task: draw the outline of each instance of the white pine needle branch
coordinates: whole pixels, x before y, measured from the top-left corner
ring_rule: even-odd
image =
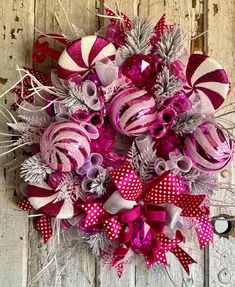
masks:
[[[132,29],[125,32],[126,38],[125,36],[126,43],[120,50],[120,55],[123,61],[127,58],[131,57],[135,54],[144,54],[146,55],[150,53],[152,47],[150,41],[151,38],[153,34],[153,30],[154,26],[151,20],[152,19],[147,18],[135,17],[132,24]]]

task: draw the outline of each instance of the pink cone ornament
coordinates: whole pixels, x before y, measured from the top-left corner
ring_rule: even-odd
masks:
[[[151,58],[148,56],[140,54],[138,54],[126,59],[123,64],[122,69],[123,74],[130,79],[133,83],[135,85],[139,87],[142,87],[153,80],[155,76],[155,68]]]
[[[89,72],[93,71],[96,62],[104,58],[109,57],[113,59],[116,53],[116,49],[114,45],[104,38],[99,36],[85,36],[75,41],[64,50],[60,56],[58,63],[58,75],[62,78],[66,78],[72,74],[77,73],[83,75]]]
[[[27,193],[28,199],[31,205],[37,210],[51,217],[62,219],[66,219],[71,218],[79,214],[79,210],[78,205],[74,204],[72,200],[64,199],[59,199],[59,191],[54,190],[48,185],[44,182],[38,184],[34,183],[30,183],[27,188]]]
[[[184,144],[184,154],[188,156],[192,161],[194,165],[197,169],[209,172],[218,172],[222,170],[228,163],[231,159],[233,155],[234,149],[234,144],[232,140],[217,126],[211,123],[206,122],[200,126],[191,134],[186,137]]]
[[[75,122],[71,121],[60,121],[56,122],[49,126],[43,134],[41,138],[40,144],[41,156],[45,163],[49,166],[54,170],[58,170],[64,172],[68,172],[73,171],[78,168],[82,166],[88,157],[90,153],[90,142],[91,138],[98,138],[98,133],[97,129],[93,126],[87,123],[83,123],[79,124]]]
[[[222,105],[230,91],[230,86],[228,78],[226,73],[222,66],[218,62],[211,58],[205,55],[196,54],[192,54],[189,59],[186,70],[186,76],[187,82],[184,88],[191,102],[194,102],[194,98],[199,95],[201,104],[200,111],[205,114],[211,114]]]
[[[149,129],[155,121],[157,116],[157,110],[155,102],[152,96],[148,94],[146,90],[140,90],[136,87],[132,87],[125,90],[117,94],[111,102],[109,110],[109,117],[111,122],[117,131],[128,136],[137,136],[149,130]]]

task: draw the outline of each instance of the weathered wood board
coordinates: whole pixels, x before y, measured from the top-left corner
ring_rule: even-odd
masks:
[[[85,250],[76,250],[71,258],[69,263],[56,279],[56,285],[52,280],[54,271],[53,267],[43,274],[39,280],[33,280],[35,275],[41,270],[52,245],[44,245],[38,235],[33,229],[32,219],[13,205],[19,192],[19,183],[15,172],[4,173],[4,165],[6,158],[1,159],[0,192],[0,287],[26,287],[28,282],[32,286],[44,287],[51,286],[61,287],[84,286],[100,286],[104,287],[119,286],[125,287],[154,286],[186,286],[199,287],[204,286],[219,287],[226,286],[230,287],[235,286],[234,261],[230,253],[234,246],[234,240],[216,238],[215,246],[210,248],[210,252],[199,252],[198,245],[195,239],[187,248],[199,264],[191,266],[191,275],[187,277],[175,258],[169,258],[169,267],[166,274],[155,274],[147,271],[141,265],[128,267],[119,281],[115,271],[110,272],[102,266]],[[131,17],[138,14],[144,16],[148,15],[156,21],[165,13],[169,23],[175,22],[180,24],[187,34],[186,41],[186,49],[201,53],[205,52],[217,59],[227,69],[233,88],[235,84],[234,76],[235,40],[234,36],[235,22],[235,1],[209,0],[123,0],[121,10]],[[16,80],[15,66],[32,66],[31,56],[33,43],[38,33],[34,30],[34,26],[43,33],[54,32],[57,26],[54,16],[55,12],[66,35],[70,33],[70,28],[62,8],[57,0],[1,0],[0,5],[0,85],[1,91],[7,90]],[[63,5],[72,23],[81,28],[88,34],[93,33],[105,22],[86,10],[88,7],[91,11],[102,12],[104,2],[92,0],[64,0]],[[220,179],[224,183],[235,182],[233,162]],[[47,59],[39,68],[47,71],[53,63]],[[221,199],[227,198],[234,203],[234,195],[220,194],[215,197]],[[212,214],[228,213],[228,209],[215,207]],[[12,95],[7,95],[1,103],[9,106],[13,99]],[[0,116],[0,130],[4,129],[4,119]],[[114,7],[115,0],[105,1],[109,6]],[[60,261],[61,268],[66,265],[67,257]],[[234,209],[230,209],[229,213],[234,215]],[[229,100],[233,102],[235,98],[231,96]],[[13,156],[8,156],[7,160],[11,160]],[[233,104],[229,108],[233,108]]]

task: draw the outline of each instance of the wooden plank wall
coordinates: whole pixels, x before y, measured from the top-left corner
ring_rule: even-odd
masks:
[[[198,261],[198,265],[193,265],[191,269],[191,275],[187,277],[173,256],[169,258],[169,267],[166,275],[154,274],[145,270],[142,265],[127,267],[122,279],[118,280],[115,271],[109,272],[84,250],[76,250],[68,265],[57,278],[56,285],[52,280],[55,269],[51,268],[41,276],[39,281],[33,280],[35,275],[41,270],[50,250],[51,246],[43,244],[38,235],[33,229],[32,219],[15,207],[14,203],[19,192],[19,184],[16,172],[5,173],[4,162],[13,158],[9,156],[1,160],[0,198],[0,287],[25,287],[29,281],[29,286],[45,287],[56,286],[70,287],[75,286],[83,287],[94,286],[106,287],[117,286],[125,287],[156,286],[190,286],[194,287],[211,286],[215,287],[225,286],[221,280],[221,271],[225,269],[226,276],[231,275],[231,279],[226,286],[230,287],[235,286],[233,270],[231,268],[231,262],[230,252],[234,247],[234,241],[216,237],[216,242],[214,248],[210,248],[210,252],[198,252],[198,244],[195,240],[187,246],[188,251]],[[186,43],[187,49],[202,53],[206,52],[217,59],[227,70],[233,87],[234,83],[234,65],[235,43],[234,33],[235,25],[235,0],[229,0],[225,1],[219,0],[122,0],[122,10],[130,17],[136,15],[151,16],[156,22],[164,12],[170,23],[175,22],[180,24],[187,34]],[[16,79],[15,67],[25,65],[32,66],[31,55],[33,41],[38,34],[34,31],[34,26],[44,33],[54,32],[56,28],[56,22],[52,14],[57,14],[65,33],[69,34],[69,27],[61,6],[57,0],[5,0],[0,2],[0,85],[1,91],[5,91]],[[102,12],[103,2],[92,0],[64,0],[63,5],[72,23],[85,30],[86,34],[94,33],[103,22],[98,20],[93,13],[89,13],[86,9]],[[220,178],[225,183],[234,182],[234,163],[227,170]],[[47,59],[39,68],[47,71],[53,63]],[[13,99],[10,94],[1,102],[9,106]],[[213,213],[218,214],[226,211],[214,207]],[[0,128],[4,130],[4,119],[0,118]],[[109,0],[107,4],[114,8],[115,1]],[[66,256],[61,262],[61,267],[65,266],[67,259]],[[216,195],[219,199],[222,195]]]

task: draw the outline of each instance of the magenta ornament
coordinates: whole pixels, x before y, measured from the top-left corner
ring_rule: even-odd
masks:
[[[96,74],[92,73],[90,74],[86,77],[86,80],[90,80],[90,81],[94,82],[97,87],[102,85],[100,80],[98,76]]]
[[[90,153],[90,138],[97,138],[95,127],[91,127],[88,123],[84,123],[84,125],[71,121],[60,121],[54,123],[47,128],[43,134],[41,138],[40,144],[41,156],[44,162],[54,170],[65,172],[73,171],[78,168],[82,166],[88,157]]]
[[[168,159],[169,157],[169,153],[172,152],[178,152],[182,150],[182,144],[180,140],[175,133],[171,130],[168,131],[168,132],[164,134],[164,136],[155,140],[155,146],[157,151],[157,155],[165,159]]]
[[[155,66],[151,58],[148,56],[140,54],[136,54],[136,55],[126,59],[123,64],[122,69],[122,73],[132,81],[134,85],[139,86],[137,87],[142,87],[153,80],[155,76]]]
[[[147,132],[156,120],[157,116],[157,110],[155,102],[152,96],[145,90],[141,90],[135,87],[131,87],[117,94],[113,99],[110,104],[109,111],[109,117],[112,124],[116,130],[122,134],[129,136],[137,136]]]
[[[191,134],[186,137],[184,143],[184,154],[188,156],[192,161],[194,165],[197,169],[209,172],[218,172],[222,170],[228,164],[232,157],[234,153],[234,142],[217,126],[209,122],[206,122],[201,125]]]

